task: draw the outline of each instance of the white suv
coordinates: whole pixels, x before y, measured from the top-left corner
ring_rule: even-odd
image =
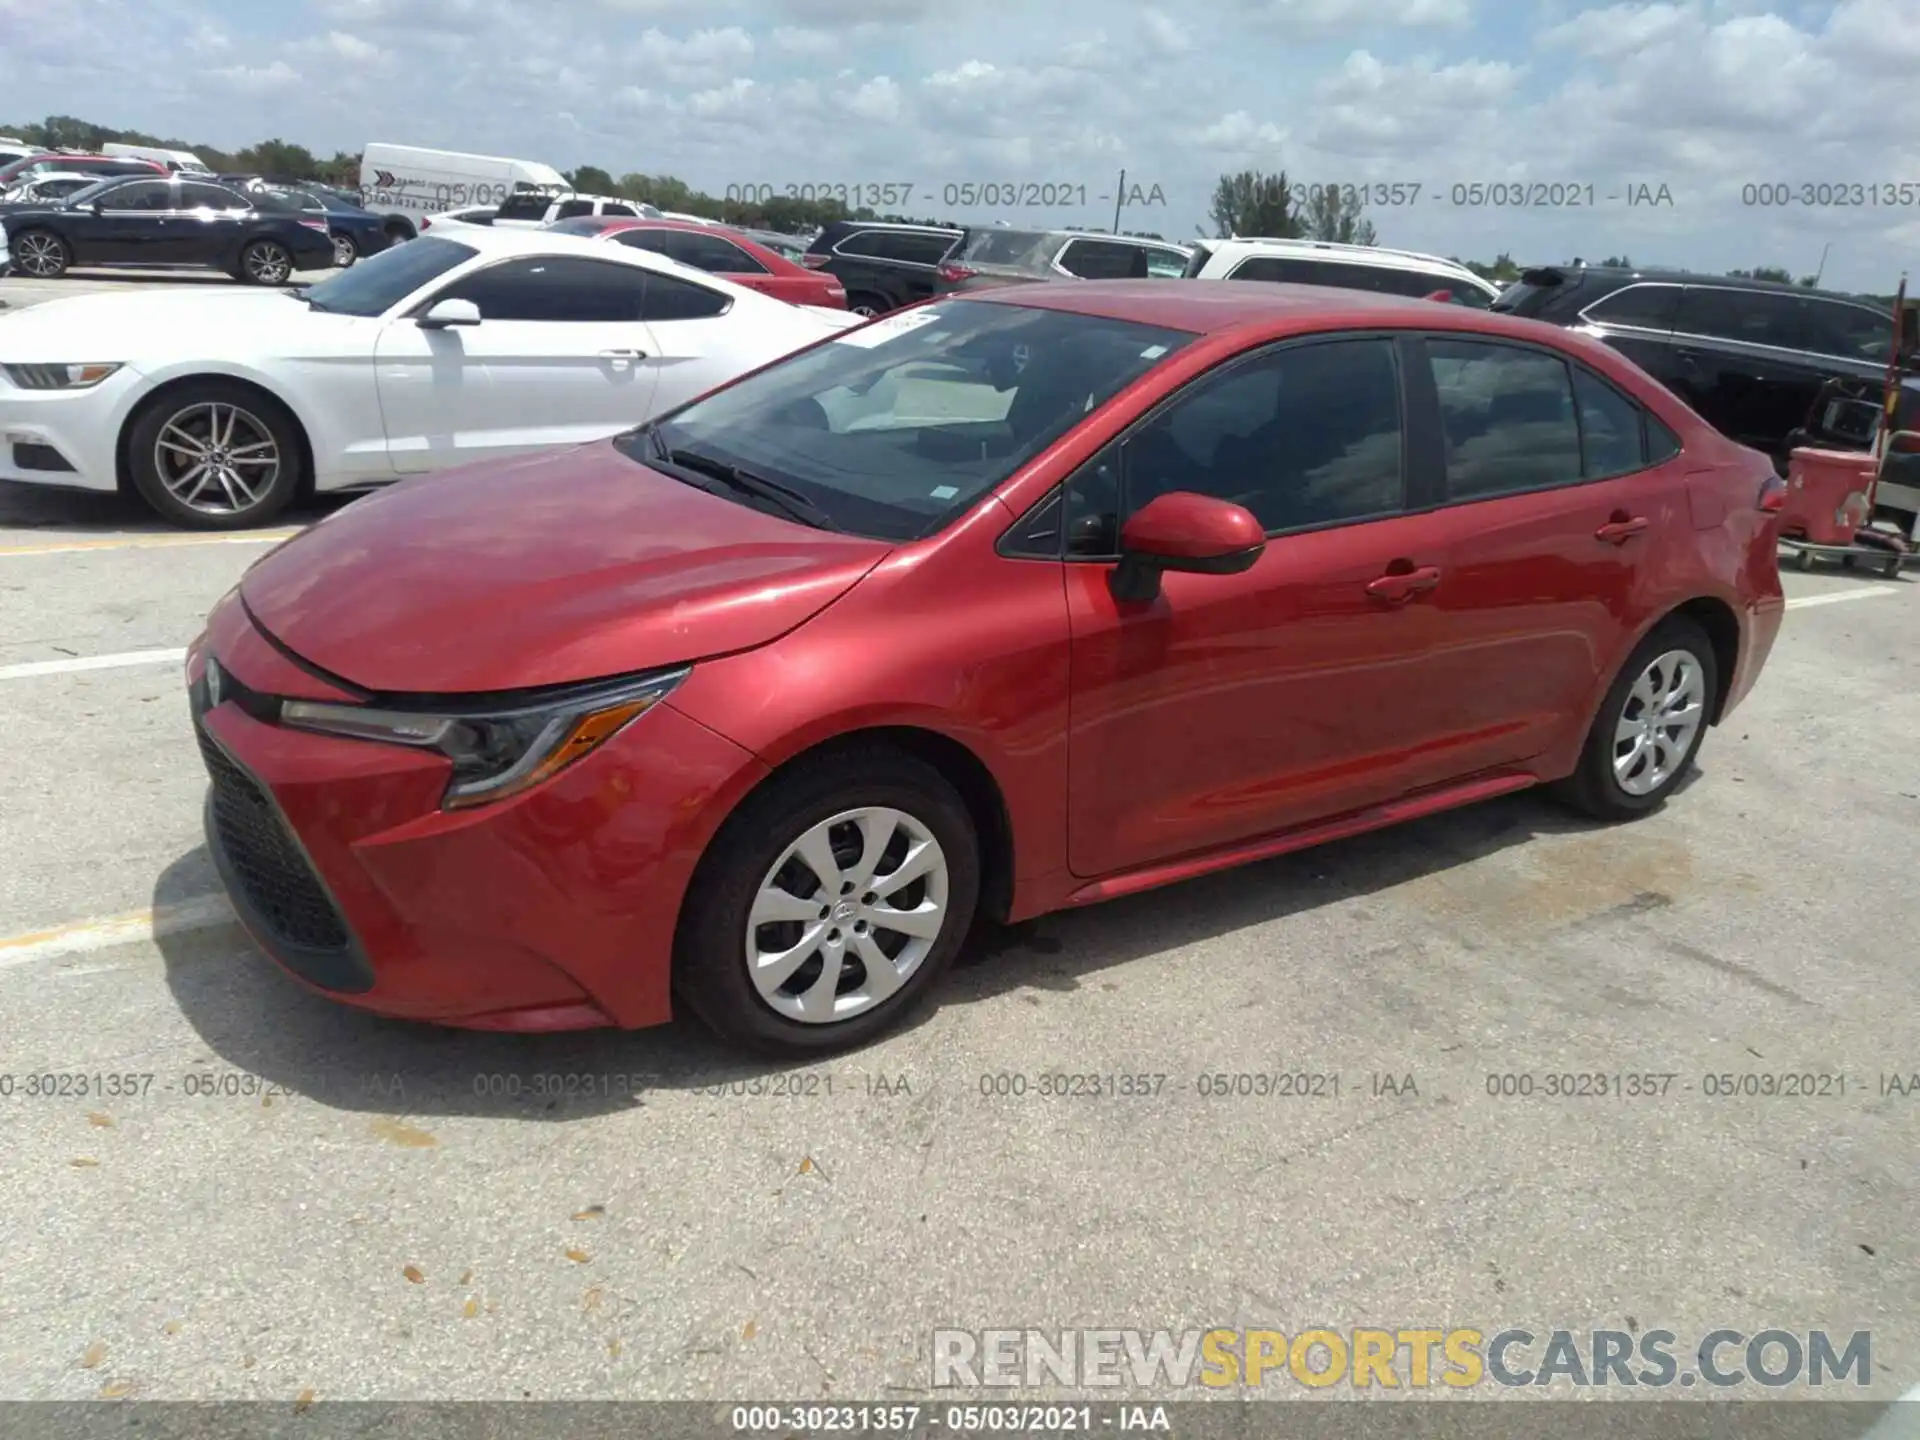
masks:
[[[539,228],[556,221],[588,216],[660,218],[660,209],[647,203],[620,198],[569,193],[558,195],[533,191],[512,194],[498,206],[490,223],[501,228]]]
[[[1446,291],[1453,302],[1485,310],[1500,293],[1500,288],[1452,260],[1423,253],[1378,247],[1294,239],[1236,238],[1186,242],[1196,250],[1187,272],[1187,278],[1249,280],[1330,286],[1403,295],[1419,298]]]

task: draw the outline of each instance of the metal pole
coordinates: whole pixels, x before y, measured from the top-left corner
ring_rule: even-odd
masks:
[[[1823,247],[1822,255],[1814,279],[1814,288],[1817,288],[1824,271],[1824,266],[1831,248],[1831,242],[1827,242]]]
[[[1120,173],[1118,189],[1116,195],[1116,204],[1112,232],[1117,236],[1120,232],[1121,211],[1124,200],[1126,172],[1123,167]]]

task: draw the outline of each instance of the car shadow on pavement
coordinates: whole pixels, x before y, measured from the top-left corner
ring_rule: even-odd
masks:
[[[133,494],[52,488],[23,482],[0,480],[0,531],[54,530],[75,532],[87,539],[156,536],[190,536],[194,533],[168,523]],[[314,523],[359,497],[347,495],[327,495],[308,499],[290,507],[265,527],[275,531]],[[234,531],[233,536],[243,537],[246,531]]]
[[[475,1116],[567,1122],[644,1105],[650,1093],[796,1083],[783,1077],[862,1068],[858,1055],[808,1062],[771,1061],[732,1052],[691,1019],[637,1032],[605,1030],[549,1035],[490,1034],[382,1019],[307,991],[277,969],[235,925],[159,935],[167,982],[182,1012],[210,1053],[200,1061],[213,1072],[243,1071],[253,1086],[305,1097],[330,1108],[388,1115]],[[1530,791],[1124,899],[1009,927],[982,925],[933,999],[947,1009],[1020,991],[1072,992],[1136,961],[1430,876],[1541,836],[1598,828]],[[202,846],[168,866],[155,886],[156,907],[205,895],[210,864]],[[903,1028],[915,1030],[939,1012],[925,1005]]]

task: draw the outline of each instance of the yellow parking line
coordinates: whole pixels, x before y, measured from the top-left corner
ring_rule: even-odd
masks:
[[[282,530],[215,535],[170,535],[123,537],[62,541],[39,545],[0,547],[0,557],[26,556],[124,549],[169,548],[200,545],[277,543],[301,533],[301,527]]]
[[[207,895],[117,916],[85,920],[0,939],[0,971],[52,959],[234,923],[235,916],[223,895]]]

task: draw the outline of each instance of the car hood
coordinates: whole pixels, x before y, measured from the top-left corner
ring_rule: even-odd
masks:
[[[523,689],[642,671],[757,647],[798,626],[838,598],[890,551],[888,543],[814,529],[702,491],[633,461],[607,441],[422,476],[345,507],[263,557],[243,577],[240,594],[255,621],[287,650],[339,679],[376,693],[455,694]]]
[[[0,360],[15,362],[116,362],[136,365],[190,351],[203,357],[268,336],[286,337],[290,328],[316,319],[338,321],[352,317],[320,316],[281,290],[193,284],[153,290],[101,293],[48,300],[17,311],[0,312]]]

